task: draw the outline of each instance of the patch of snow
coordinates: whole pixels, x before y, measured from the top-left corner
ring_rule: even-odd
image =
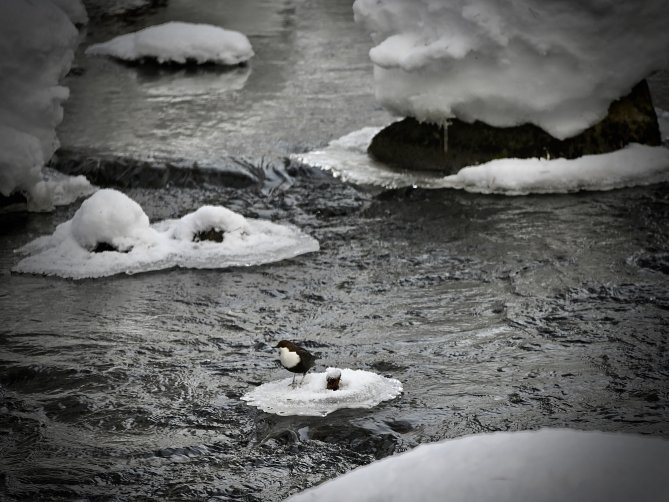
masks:
[[[283,260],[320,249],[317,241],[293,226],[246,218],[223,207],[205,206],[179,219],[167,220],[150,225],[149,219],[138,204],[119,191],[103,188],[84,201],[72,219],[59,225],[52,235],[39,237],[16,251],[28,255],[16,265],[14,272],[50,275],[75,279],[103,277],[121,273],[131,274],[175,267],[192,268],[220,268],[255,265]],[[210,228],[217,228],[225,231],[223,242],[204,241],[192,242],[193,233]],[[99,242],[114,246],[118,251],[92,252]]]
[[[669,492],[669,441],[648,436],[561,429],[544,429],[539,431],[507,432],[474,435],[420,446],[408,452],[372,463],[289,498],[291,502],[383,501],[388,502],[418,501],[481,502],[513,502],[522,501],[545,502],[580,501],[596,502],[659,501]]]
[[[93,192],[93,187],[81,179],[71,180],[67,177],[52,177],[41,169],[59,146],[55,130],[63,115],[62,102],[68,98],[69,90],[59,84],[60,79],[68,72],[78,40],[78,33],[68,15],[80,20],[85,13],[79,0],[60,0],[56,3],[48,1],[32,2],[21,0],[1,0],[0,5],[0,194],[7,196],[14,192],[26,194],[30,210],[50,210],[57,204],[69,204],[80,194]]]
[[[163,24],[149,27],[139,31],[119,36],[107,42],[89,46],[84,53],[88,55],[96,55],[109,56],[124,60],[138,60],[144,58],[155,58],[159,63],[171,62],[183,64],[190,60],[200,63],[211,62],[226,65],[235,65],[248,61],[254,54],[248,38],[241,33],[211,25],[179,22],[170,22]]]
[[[560,139],[575,135],[602,119],[612,101],[628,93],[634,85],[656,70],[669,67],[669,11],[664,0],[645,1],[642,8],[633,3],[602,0],[529,0],[505,2],[493,0],[356,0],[353,7],[356,20],[370,32],[375,47],[371,49],[377,100],[394,113],[437,123],[456,117],[469,122],[477,119],[494,126],[516,126],[530,121]]]
[[[631,144],[620,150],[605,154],[584,156],[576,159],[544,159],[540,158],[518,159],[499,159],[475,166],[465,167],[455,174],[446,176],[433,172],[409,171],[394,169],[372,159],[367,153],[367,147],[374,136],[382,128],[365,128],[333,141],[325,149],[291,156],[296,161],[331,172],[335,176],[349,182],[395,188],[410,186],[426,188],[451,188],[486,194],[524,195],[532,193],[565,193],[583,190],[599,191],[669,181],[669,148]]]
[[[341,370],[340,390],[333,391],[326,388],[326,377],[336,369],[328,368],[324,373],[308,373],[301,386],[291,387],[292,378],[265,383],[246,393],[241,399],[266,412],[280,415],[325,416],[339,409],[352,408],[371,408],[384,401],[394,399],[402,392],[402,384],[398,380],[387,378],[372,372],[345,368]],[[298,376],[297,382],[302,376]]]

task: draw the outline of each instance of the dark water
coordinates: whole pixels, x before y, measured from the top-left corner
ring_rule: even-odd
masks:
[[[302,175],[287,189],[268,198],[254,189],[130,190],[152,219],[182,214],[205,202],[225,203],[244,214],[293,221],[314,234],[321,242],[323,251],[275,265],[218,271],[174,271],[78,282],[8,274],[15,259],[11,250],[36,235],[48,232],[74,210],[61,210],[52,215],[33,215],[2,237],[1,412],[2,489],[9,499],[26,500],[276,500],[355,467],[425,442],[486,431],[563,427],[669,435],[668,245],[669,192],[666,185],[605,193],[514,198],[484,197],[451,191],[366,192],[324,177]],[[242,404],[238,397],[258,383],[287,376],[277,366],[273,345],[282,337],[305,341],[329,365],[372,370],[402,380],[405,391],[401,397],[371,410],[341,411],[325,418],[275,417]]]
[[[320,240],[321,252],[266,266],[224,270],[178,270],[78,282],[9,273],[19,258],[11,251],[71,217],[77,206],[42,215],[0,215],[0,500],[277,500],[371,461],[428,442],[480,432],[554,427],[633,432],[669,437],[669,185],[663,185],[598,193],[518,197],[479,196],[450,190],[378,190],[351,186],[311,170],[289,165],[285,183],[232,188],[208,183],[198,187],[132,188],[126,190],[154,220],[180,216],[204,204],[223,204],[245,215],[295,223]],[[283,337],[299,340],[321,356],[320,372],[327,365],[371,370],[403,381],[404,395],[370,410],[343,410],[324,418],[276,417],[250,408],[238,398],[259,383],[285,377],[272,346]],[[268,123],[243,124],[228,143],[210,145],[222,159],[237,147],[243,156],[279,163],[282,156],[303,147],[313,147],[370,122],[360,115],[375,108],[371,94],[342,103],[339,112],[316,107],[297,130],[297,115],[290,115],[283,132],[275,130],[280,110],[269,112]],[[64,143],[70,147],[119,154],[159,144],[147,110],[147,140],[104,143],[103,128],[78,142],[75,124],[65,124]],[[255,62],[249,80],[262,72],[276,108],[293,84],[271,89],[270,70]],[[309,12],[316,16],[318,2],[293,2],[297,26]],[[81,82],[82,91],[104,98],[113,86]],[[70,120],[87,117],[74,85]],[[324,75],[314,70],[312,91],[322,85]],[[351,2],[331,2],[342,17]],[[121,116],[111,103],[107,114]],[[89,67],[81,78],[95,78]],[[160,8],[148,16],[166,16]],[[287,137],[281,145],[270,138]]]

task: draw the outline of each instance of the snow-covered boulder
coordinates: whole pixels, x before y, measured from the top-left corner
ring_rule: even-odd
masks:
[[[212,25],[180,22],[169,22],[164,24],[148,27],[139,31],[118,36],[106,42],[92,45],[86,49],[86,55],[108,56],[123,60],[134,61],[146,58],[154,59],[161,63],[173,63],[184,64],[191,60],[199,63],[215,63],[223,65],[236,65],[248,61],[254,54],[250,41],[244,34]]]
[[[241,399],[266,412],[279,415],[324,416],[339,409],[352,408],[371,408],[384,401],[393,399],[402,393],[403,388],[400,381],[382,376],[372,372],[361,370],[328,368],[326,372],[307,374],[301,385],[293,387],[291,378],[265,383],[246,393]],[[338,378],[338,390],[328,389],[328,380],[333,379],[337,374]]]
[[[669,489],[669,440],[639,435],[581,431],[562,429],[545,429],[533,432],[505,432],[475,435],[418,447],[408,452],[372,463],[288,499],[292,502],[382,501],[386,502],[425,501],[464,502],[515,502],[522,501],[545,502],[581,501],[594,502],[657,502],[665,499]]]
[[[6,196],[18,192],[26,196],[30,210],[49,210],[57,203],[67,204],[80,196],[90,194],[94,188],[82,177],[75,179],[49,177],[42,168],[59,146],[55,128],[62,121],[63,113],[62,102],[68,98],[69,90],[59,84],[60,79],[68,72],[78,40],[78,33],[69,15],[77,22],[85,20],[85,11],[79,0],[67,0],[30,2],[23,0],[1,0],[0,5],[0,194]]]
[[[560,140],[575,135],[604,118],[611,102],[627,94],[633,86],[657,69],[669,68],[669,10],[664,0],[649,0],[642,4],[601,0],[530,0],[503,2],[491,0],[356,0],[354,7],[355,19],[369,31],[376,46],[369,52],[374,65],[376,94],[381,103],[397,114],[441,124],[453,116],[468,122],[479,120],[493,126],[504,127],[533,123]]]
[[[255,265],[283,260],[320,249],[317,241],[291,225],[246,218],[223,207],[206,206],[179,219],[165,220],[150,226],[149,219],[137,203],[117,190],[103,189],[84,201],[72,219],[59,225],[52,235],[39,237],[16,251],[28,255],[12,270],[16,272],[50,275],[75,279],[103,277],[121,273],[131,274],[175,267],[192,268],[220,268]],[[194,240],[195,233],[216,228],[222,232],[220,241]]]

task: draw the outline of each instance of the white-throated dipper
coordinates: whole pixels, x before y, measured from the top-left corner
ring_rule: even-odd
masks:
[[[275,346],[279,349],[280,361],[282,366],[290,372],[304,374],[299,384],[301,385],[309,369],[313,367],[317,358],[305,349],[287,340],[282,340]],[[294,374],[291,386],[295,386],[295,376]]]

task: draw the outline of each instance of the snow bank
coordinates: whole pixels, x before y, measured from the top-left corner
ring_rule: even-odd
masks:
[[[74,179],[66,177],[55,178],[46,176],[42,169],[59,145],[55,129],[62,119],[62,102],[69,97],[69,90],[58,82],[69,70],[79,35],[68,15],[72,15],[75,21],[80,22],[85,19],[85,11],[79,0],[68,0],[29,2],[22,0],[1,0],[0,5],[0,193],[5,196],[17,191],[25,193],[31,210],[47,210],[60,203],[67,204],[82,195],[88,195],[94,190],[82,176]]]
[[[649,0],[642,4],[601,0],[515,0],[508,2],[493,0],[356,0],[354,5],[355,20],[366,27],[376,45],[369,53],[373,62],[377,97],[383,105],[399,115],[440,123],[453,116],[469,122],[478,119],[494,126],[511,126],[532,122],[561,140],[574,135],[605,117],[610,102],[628,93],[635,84],[655,70],[669,67],[669,10],[664,0]]]
[[[149,219],[138,204],[120,192],[110,189],[102,189],[84,201],[71,220],[59,225],[52,235],[37,238],[16,252],[29,255],[20,261],[13,271],[57,276],[75,279],[104,277],[120,273],[132,274],[175,267],[194,268],[218,268],[264,264],[290,258],[320,249],[318,242],[292,225],[282,225],[260,220],[248,219],[225,208],[216,206],[206,206],[180,219],[162,221],[150,226]],[[193,238],[198,231],[213,229],[224,233],[222,242],[204,240],[195,242]],[[107,250],[110,246],[118,251]]]
[[[531,432],[504,432],[471,436],[418,447],[406,453],[379,461],[353,471],[288,499],[292,502],[382,501],[387,502],[424,501],[465,502],[512,502],[523,501],[546,502],[581,501],[595,502],[656,501],[663,500],[669,490],[669,441],[648,436],[579,431],[562,429]]]
[[[262,384],[244,395],[241,399],[266,412],[281,415],[324,416],[339,409],[350,408],[371,408],[383,401],[394,399],[402,392],[402,384],[397,380],[384,377],[375,373],[361,370],[341,369],[341,378],[338,390],[327,390],[326,385],[327,376],[333,372],[334,368],[328,368],[327,372],[307,374],[301,386],[291,387],[292,378],[285,379]]]
[[[669,148],[632,144],[620,150],[605,154],[584,156],[576,159],[501,159],[475,166],[465,167],[454,175],[440,176],[432,172],[403,171],[393,169],[369,157],[366,150],[371,140],[381,128],[365,128],[331,142],[325,149],[291,156],[296,161],[326,170],[349,182],[395,188],[410,186],[426,188],[452,188],[488,194],[522,195],[532,193],[565,193],[583,190],[606,190],[669,181]]]
[[[179,22],[170,22],[146,28],[140,31],[119,36],[107,42],[89,46],[86,50],[86,55],[98,55],[109,56],[124,60],[138,60],[144,58],[156,58],[160,63],[171,62],[183,64],[190,60],[200,63],[211,62],[227,65],[237,65],[250,59],[254,54],[248,38],[241,33],[210,25]]]

